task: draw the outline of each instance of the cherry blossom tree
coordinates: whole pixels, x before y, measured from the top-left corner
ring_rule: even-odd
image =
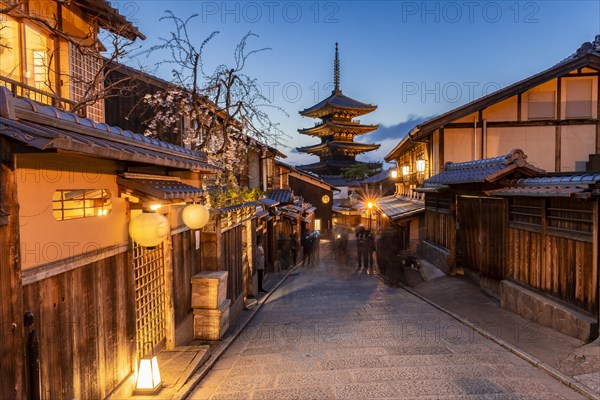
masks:
[[[263,95],[257,80],[247,75],[244,70],[250,57],[270,49],[266,48],[248,50],[249,41],[258,36],[252,33],[246,34],[234,49],[232,65],[220,64],[213,70],[208,71],[204,62],[204,49],[220,32],[214,32],[205,39],[197,42],[189,29],[199,15],[195,14],[184,20],[169,11],[160,20],[173,23],[173,29],[168,38],[161,39],[161,43],[144,52],[148,55],[166,51],[168,56],[156,66],[168,65],[172,67],[173,78],[172,87],[146,96],[145,101],[153,110],[153,118],[149,121],[146,135],[160,138],[161,132],[174,131],[181,135],[183,143],[197,150],[205,151],[214,163],[231,172],[246,151],[248,142],[252,138],[273,146],[281,144],[281,139],[284,135],[277,123],[273,122],[267,111],[278,110],[285,114],[284,110],[274,105]],[[185,122],[181,124],[182,116]]]

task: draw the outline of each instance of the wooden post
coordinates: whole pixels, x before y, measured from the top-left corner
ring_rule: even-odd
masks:
[[[562,142],[561,137],[561,127],[558,123],[555,128],[555,172],[561,172],[561,146]],[[559,76],[557,83],[557,94],[556,117],[557,121],[561,121],[562,117],[562,80]]]
[[[164,244],[165,247],[163,256],[164,258],[164,281],[165,289],[164,287],[165,299],[165,350],[173,350],[175,347],[175,320],[174,297],[173,272],[173,268],[182,266],[174,266],[172,262],[172,241],[171,234],[169,234]]]
[[[595,300],[597,313],[596,317],[599,325],[600,325],[600,269],[599,250],[600,222],[599,220],[600,216],[599,207],[600,209],[599,200],[593,202],[593,237],[592,244],[593,242],[592,267],[592,282],[595,282],[592,295]]]
[[[20,256],[19,208],[17,194],[16,161],[12,152],[12,144],[4,138],[0,138],[0,210],[7,213],[7,224],[0,225],[0,299],[0,315],[2,338],[0,342],[0,369],[2,376],[0,380],[0,398],[7,398],[20,399],[24,397],[23,380],[24,339],[23,320],[24,316]]]
[[[457,220],[456,215],[458,211],[457,208],[457,196],[452,193],[450,204],[450,226],[449,253],[447,269],[447,274],[453,276],[456,274],[456,261],[457,250],[456,246],[457,228]]]
[[[200,254],[201,264],[201,271],[217,271],[221,270],[222,252],[221,245],[222,247],[221,238],[221,225],[220,216],[216,216],[214,222],[210,221],[208,226],[212,228],[203,230],[201,233],[201,250]]]

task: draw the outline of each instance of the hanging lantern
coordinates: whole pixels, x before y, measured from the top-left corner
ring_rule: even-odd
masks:
[[[183,221],[188,228],[192,229],[201,229],[208,223],[210,216],[208,208],[201,204],[189,204],[183,209],[182,216]]]
[[[143,213],[132,219],[129,225],[129,234],[133,241],[144,247],[153,247],[158,245],[166,239],[170,229],[168,221],[163,215],[155,213]]]

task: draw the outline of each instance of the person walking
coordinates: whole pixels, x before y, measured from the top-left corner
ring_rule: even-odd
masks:
[[[358,268],[360,269],[363,264],[365,253],[365,245],[367,236],[367,232],[365,228],[361,225],[358,229],[356,234],[357,246],[357,254]],[[366,262],[365,263],[365,267],[367,267]]]
[[[367,274],[374,274],[373,254],[375,251],[375,239],[373,233],[367,230],[367,236],[365,240],[364,257],[364,263],[367,269]]]
[[[265,255],[263,245],[263,237],[259,236],[257,239],[257,246],[255,260],[257,268],[258,274],[258,293],[267,293],[263,287],[263,281],[265,266]]]
[[[297,237],[295,233],[291,233],[289,239],[290,243],[291,263],[292,267],[296,266],[297,261],[298,247],[298,242]]]

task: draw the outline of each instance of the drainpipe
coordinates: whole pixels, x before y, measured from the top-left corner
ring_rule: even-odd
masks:
[[[482,159],[486,158],[487,148],[486,149],[487,143],[487,137],[486,139],[487,133],[487,122],[484,118],[483,122],[482,141],[482,152],[481,157]]]
[[[473,132],[474,136],[473,153],[473,160],[477,160],[477,117],[475,117],[474,120]]]

